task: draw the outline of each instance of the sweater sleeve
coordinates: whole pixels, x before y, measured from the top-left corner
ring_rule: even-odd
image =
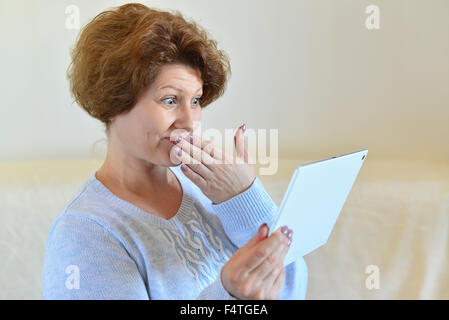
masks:
[[[289,264],[285,268],[286,274],[284,282],[284,286],[279,295],[277,300],[305,300],[308,282],[308,270],[307,265],[304,258],[302,257]]]
[[[278,296],[277,300],[305,300],[308,281],[308,270],[304,258],[301,258],[285,266],[286,276],[285,275],[284,285]],[[239,300],[232,296],[226,291],[222,285],[221,279],[217,278],[213,283],[204,289],[202,291],[196,299],[207,300]]]
[[[42,276],[42,287],[44,299],[71,300],[83,299],[87,300],[104,299],[149,299],[147,288],[134,260],[130,256],[120,241],[101,225],[93,220],[81,215],[64,214],[57,220],[48,237]]]
[[[223,286],[221,280],[221,269],[220,272],[220,276],[211,284],[207,287],[202,290],[199,295],[196,299],[199,300],[236,300],[238,299],[234,297],[229,294]]]
[[[228,200],[218,204],[212,204],[212,209],[221,221],[224,229],[230,240],[239,248],[246,244],[257,232],[260,226],[265,222],[270,228],[277,214],[278,207],[266,191],[260,179],[257,176],[250,188]]]
[[[270,229],[274,222],[278,209],[277,205],[266,191],[260,179],[257,176],[251,187],[244,192],[226,201],[216,205],[212,205],[213,209],[222,222],[223,227],[230,240],[239,248],[245,245],[252,237],[256,235],[261,224],[266,222]],[[286,275],[283,287],[279,295],[278,300],[300,300],[305,299],[308,280],[308,271],[306,263],[303,256],[285,267]],[[218,282],[214,287],[219,288]],[[216,289],[219,293],[222,288]]]

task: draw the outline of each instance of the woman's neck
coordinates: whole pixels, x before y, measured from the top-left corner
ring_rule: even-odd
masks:
[[[107,186],[113,186],[113,187],[138,196],[145,196],[149,194],[153,194],[159,190],[164,189],[177,183],[176,179],[167,167],[146,163],[141,160],[131,159],[128,157],[116,156],[114,157],[108,153],[106,159],[100,169],[97,171],[96,178]]]

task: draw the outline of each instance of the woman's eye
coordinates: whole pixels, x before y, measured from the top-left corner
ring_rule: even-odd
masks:
[[[169,98],[164,99],[161,101],[165,101],[163,102],[168,101],[173,103],[167,103],[166,104],[171,106],[171,105],[175,104],[174,103],[173,104],[175,98],[171,97]]]
[[[162,100],[166,105],[171,106],[175,105],[176,97],[170,97]],[[199,106],[200,104],[200,98],[194,98],[192,101],[193,105],[195,106]]]

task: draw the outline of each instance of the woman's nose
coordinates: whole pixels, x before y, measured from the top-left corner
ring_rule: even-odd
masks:
[[[193,132],[194,131],[194,127],[195,121],[199,121],[200,120],[195,118],[197,118],[197,112],[193,109],[191,107],[187,107],[183,106],[182,111],[181,110],[177,119],[177,127],[180,127],[189,132]]]

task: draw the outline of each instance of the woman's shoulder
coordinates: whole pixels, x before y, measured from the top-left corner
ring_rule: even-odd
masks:
[[[58,218],[63,216],[67,216],[73,214],[83,214],[87,216],[92,214],[97,211],[96,208],[103,205],[107,202],[95,189],[94,182],[94,176],[93,174],[81,185],[80,185],[72,197],[61,210]]]
[[[88,250],[99,253],[103,253],[107,251],[126,248],[127,252],[131,252],[130,245],[126,232],[122,232],[123,228],[123,223],[118,222],[114,223],[94,211],[74,209],[80,207],[74,206],[67,207],[61,211],[54,221],[46,239],[46,256],[51,257],[69,256],[72,254],[82,254]]]
[[[118,207],[114,207],[109,199],[103,195],[96,185],[96,180],[93,173],[76,191],[72,197],[61,210],[54,221],[50,231],[50,237],[56,227],[61,230],[70,231],[76,231],[80,233],[82,229],[89,230],[99,227],[107,231],[112,231],[116,226],[120,224],[117,218],[121,215],[114,214]]]

